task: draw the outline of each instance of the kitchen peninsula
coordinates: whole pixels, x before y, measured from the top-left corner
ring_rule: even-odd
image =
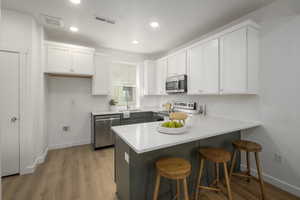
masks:
[[[260,126],[260,122],[254,122],[235,120],[209,116],[205,117],[197,116],[193,116],[190,122],[191,127],[187,133],[180,135],[170,135],[159,133],[157,129],[159,122],[112,127],[112,129],[116,136],[115,147],[115,180],[117,188],[117,194],[120,200],[131,200],[152,199],[156,174],[155,169],[155,161],[164,157],[179,157],[184,158],[190,161],[192,165],[192,172],[188,181],[190,194],[192,194],[199,165],[199,156],[197,150],[201,147],[223,147],[232,153],[232,141],[239,139],[241,136],[241,131],[246,129],[253,128]],[[175,184],[169,181],[163,180],[160,189],[160,199],[172,199],[175,192]],[[206,175],[205,181],[208,182],[213,178]]]

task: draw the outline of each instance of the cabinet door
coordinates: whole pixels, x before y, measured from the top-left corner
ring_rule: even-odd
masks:
[[[219,90],[219,44],[217,39],[194,47],[190,50],[189,55],[189,77],[188,75],[189,81],[189,89],[188,94],[218,94]]]
[[[86,51],[82,50],[72,50],[72,56],[73,60],[72,71],[73,72],[77,74],[89,75],[93,75],[94,73],[94,54],[91,52]]]
[[[158,61],[157,65],[156,74],[156,93],[159,95],[164,95],[166,94],[165,83],[166,85],[167,72],[168,62],[165,58],[165,60]]]
[[[109,83],[110,71],[109,71],[111,64],[109,57],[104,55],[95,55],[95,73],[93,77],[92,86],[92,90],[93,95],[108,95],[109,93]]]
[[[220,69],[221,71],[220,76],[221,80],[221,84],[220,93],[247,93],[247,32],[246,28],[244,28],[228,34],[220,38],[220,43],[221,63]]]
[[[177,75],[186,74],[186,64],[187,56],[186,51],[182,51],[184,52],[181,52],[169,57],[168,60],[168,76],[172,76]]]
[[[208,94],[218,94],[219,92],[219,43],[218,39],[216,39],[211,41],[204,44],[203,47],[203,87],[201,92]]]
[[[155,95],[156,93],[156,63],[152,61],[145,61],[144,66],[144,95]]]
[[[46,46],[46,72],[59,73],[69,73],[71,70],[71,59],[70,52],[69,48],[67,48],[56,46],[52,46],[48,45],[50,46]]]
[[[189,72],[188,79],[188,93],[191,94],[198,94],[202,92],[204,87],[203,84],[204,80],[203,79],[203,47],[202,45],[198,45],[198,46],[192,48],[189,52],[189,61],[188,74]]]

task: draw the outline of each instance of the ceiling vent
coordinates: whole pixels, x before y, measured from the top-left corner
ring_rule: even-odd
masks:
[[[63,28],[64,26],[63,20],[61,18],[47,15],[43,14],[41,14],[41,17],[44,25],[56,28]]]
[[[110,19],[102,17],[100,17],[96,16],[95,19],[102,22],[110,24],[115,24],[116,23],[115,20]]]

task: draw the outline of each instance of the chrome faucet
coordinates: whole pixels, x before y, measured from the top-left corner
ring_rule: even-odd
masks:
[[[202,116],[206,116],[207,112],[206,104],[203,104],[199,106],[199,114],[204,115]]]

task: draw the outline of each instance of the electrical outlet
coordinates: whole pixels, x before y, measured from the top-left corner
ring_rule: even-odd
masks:
[[[127,152],[125,152],[124,157],[125,161],[129,164],[129,156]]]
[[[283,159],[282,155],[278,154],[280,153],[275,153],[274,156],[274,160],[276,163],[280,163],[280,165],[283,161]]]
[[[63,126],[62,130],[66,132],[68,132],[70,129],[70,127],[68,126]]]

